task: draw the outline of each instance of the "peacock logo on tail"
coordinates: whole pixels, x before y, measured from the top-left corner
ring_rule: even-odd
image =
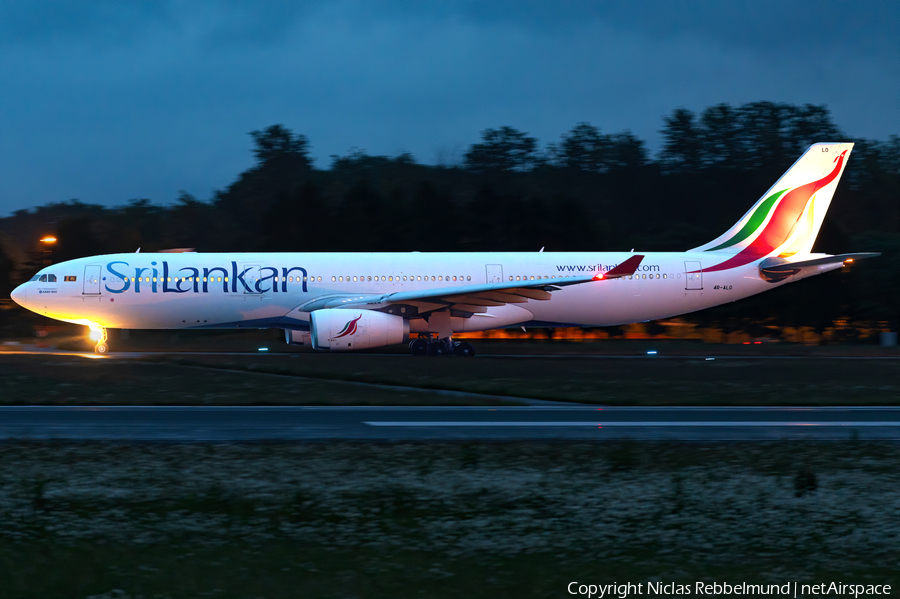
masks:
[[[835,165],[829,174],[815,181],[798,186],[780,190],[766,197],[755,209],[742,228],[726,241],[706,250],[708,252],[719,251],[739,244],[758,232],[755,238],[745,247],[732,257],[717,265],[704,269],[704,272],[719,271],[739,267],[771,254],[778,248],[782,248],[781,257],[793,256],[808,240],[813,231],[812,226],[816,193],[836,179],[840,175],[847,150],[843,150],[834,160]]]
[[[348,322],[340,332],[333,338],[336,339],[355,334],[357,330],[357,322],[362,318],[361,314],[354,319]]]

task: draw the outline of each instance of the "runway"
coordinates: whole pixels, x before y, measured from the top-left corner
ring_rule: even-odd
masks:
[[[878,360],[895,361],[900,360],[900,354],[867,355],[775,355],[703,353],[678,353],[666,355],[642,353],[622,354],[562,353],[552,354],[502,354],[480,353],[473,357],[480,360],[500,359],[531,360],[549,359],[558,360],[587,359],[600,360],[759,360],[765,361],[780,360],[835,360],[860,361]],[[22,355],[78,357],[87,359],[108,360],[142,359],[150,357],[168,357],[172,356],[185,357],[199,356],[234,357],[238,356],[249,357],[271,356],[276,357],[299,357],[303,354],[278,351],[200,351],[115,351],[101,355],[91,352],[82,352],[30,346],[14,346],[12,347],[0,347],[0,355]],[[377,356],[401,359],[421,359],[404,353],[367,353],[330,354],[336,359],[355,356]]]
[[[346,440],[365,441],[500,440],[681,440],[685,441],[792,440],[900,440],[900,407],[767,408],[639,407],[628,408],[592,407],[165,407],[20,406],[0,408],[0,440],[30,440],[127,441],[142,442],[309,441]]]

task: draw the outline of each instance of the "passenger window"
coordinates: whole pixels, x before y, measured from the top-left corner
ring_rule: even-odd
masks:
[[[76,276],[64,276],[64,282],[76,282],[77,278]]]

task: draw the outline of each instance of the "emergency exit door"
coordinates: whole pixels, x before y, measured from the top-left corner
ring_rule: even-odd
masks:
[[[100,281],[101,265],[86,265],[85,267],[83,283],[83,295],[100,295]]]
[[[246,286],[244,290],[244,294],[251,294],[258,295],[261,293],[258,289],[257,285],[260,279],[260,265],[252,265],[244,264],[242,267],[242,272],[245,272],[244,279]]]
[[[700,261],[685,261],[685,266],[686,290],[702,290],[702,270]]]
[[[498,283],[502,282],[503,278],[502,265],[486,265],[486,282],[489,284],[494,283]]]

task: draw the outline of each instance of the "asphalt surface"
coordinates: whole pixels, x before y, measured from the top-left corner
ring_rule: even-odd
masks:
[[[492,359],[496,358],[529,360],[538,359],[568,360],[572,359],[671,360],[697,359],[702,360],[836,360],[882,360],[895,361],[900,360],[900,354],[870,355],[778,355],[703,353],[681,353],[666,355],[645,353],[632,354],[600,354],[578,353],[532,354],[501,354],[479,353],[474,356],[475,359]],[[75,356],[83,358],[104,360],[137,359],[153,356],[217,356],[221,357],[238,356],[283,356],[294,355],[289,352],[277,351],[137,351],[116,351],[103,355],[90,352],[70,351],[16,344],[11,346],[0,346],[0,355],[34,355]],[[390,356],[403,359],[435,359],[433,358],[414,358],[405,353],[368,353],[364,354],[344,353],[336,353],[335,357],[359,355]],[[456,359],[451,357],[436,359]]]
[[[710,441],[719,440],[799,440],[900,439],[900,407],[760,408],[707,408],[673,407],[619,408],[597,407],[159,407],[0,406],[0,440],[45,439],[177,442],[288,440],[297,441],[354,440],[383,441],[426,440],[602,440],[613,439]]]

